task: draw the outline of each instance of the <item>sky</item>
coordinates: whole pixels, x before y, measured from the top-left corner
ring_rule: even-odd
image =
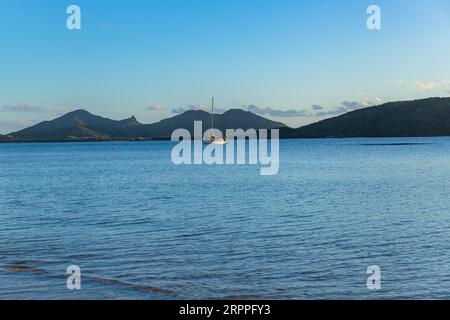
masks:
[[[134,115],[141,123],[153,123],[188,109],[205,108],[214,95],[219,111],[235,108],[242,108],[296,127],[356,109],[395,100],[406,100],[437,96],[450,96],[450,1],[446,0],[222,0],[70,0],[0,0],[0,134],[9,133],[79,108],[114,119],[123,119]],[[69,30],[66,25],[68,6],[75,4],[81,8],[81,30]],[[365,10],[373,4],[381,8],[381,30],[368,30],[366,22],[369,16]]]

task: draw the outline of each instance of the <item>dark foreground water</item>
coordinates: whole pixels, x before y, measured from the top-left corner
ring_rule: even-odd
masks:
[[[173,145],[169,142],[125,143],[35,144],[0,144],[0,299],[160,299],[235,298],[311,299],[450,298],[450,138],[429,138],[423,139],[366,139],[281,141],[281,170],[277,176],[260,176],[258,166],[174,166],[169,156]],[[77,264],[82,270],[82,290],[72,292],[66,288],[66,267]],[[382,276],[382,289],[378,291],[367,290],[368,265],[380,265]]]

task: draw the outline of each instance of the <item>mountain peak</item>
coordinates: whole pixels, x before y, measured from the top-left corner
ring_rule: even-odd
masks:
[[[281,129],[280,138],[369,137],[400,137],[431,136],[450,136],[450,98],[429,98],[420,100],[391,102],[377,106],[356,110],[337,117],[328,119],[296,129],[289,128],[282,123],[273,121],[249,111],[238,109],[231,109],[222,114],[216,114],[214,120],[214,127],[223,131],[227,129]],[[133,140],[169,138],[174,130],[183,128],[193,132],[195,121],[204,121],[204,129],[208,129],[210,122],[210,113],[203,110],[190,110],[154,124],[140,124],[134,116],[128,119],[117,121],[94,115],[83,109],[78,109],[56,119],[44,122],[20,131],[6,135],[0,135],[0,141],[67,141],[89,139],[126,139]]]
[[[236,114],[234,115],[245,114],[249,114],[249,113],[253,114],[253,113],[242,109],[238,109],[237,108],[233,109],[230,109],[224,112],[223,115],[231,115]]]
[[[141,123],[137,120],[135,116],[130,117],[121,121],[121,125],[126,126],[134,126],[141,125]]]
[[[75,140],[92,139],[96,140],[101,139],[142,139],[165,138],[170,137],[173,131],[180,128],[183,128],[193,132],[194,125],[195,121],[202,121],[204,125],[203,129],[208,129],[211,121],[211,114],[204,110],[190,110],[172,117],[153,124],[142,124],[138,122],[135,116],[119,121],[106,118],[92,114],[83,109],[77,109],[51,121],[42,122],[36,125],[10,135],[16,139],[35,141],[50,141],[55,140],[68,141]],[[270,129],[286,126],[281,124],[254,114],[250,112],[238,109],[233,109],[221,114],[216,114],[214,120],[215,128],[222,130],[231,129],[242,129],[246,130],[250,128],[259,129]],[[0,137],[4,142],[7,137]]]
[[[91,113],[83,109],[78,109],[73,111],[72,111],[66,114],[67,115],[92,115]]]

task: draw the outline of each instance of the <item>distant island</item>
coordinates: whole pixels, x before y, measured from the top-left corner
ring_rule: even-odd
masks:
[[[283,123],[270,120],[250,112],[237,109],[233,109],[215,117],[215,127],[223,131],[227,129],[280,129],[280,138],[343,138],[366,137],[411,137],[450,136],[450,98],[430,98],[418,100],[393,102],[357,110],[332,118],[298,128],[290,128]],[[51,121],[45,121],[25,129],[5,135],[0,135],[0,142],[63,142],[86,141],[123,141],[168,140],[175,129],[184,128],[192,132],[194,121],[202,121],[209,124],[210,114],[202,110],[189,111],[153,124],[142,124],[134,117],[123,120],[113,120],[92,114],[84,110],[76,110]]]
[[[55,142],[96,141],[121,141],[169,140],[174,130],[181,128],[188,129],[193,135],[194,129],[194,121],[203,121],[205,131],[210,128],[211,114],[201,110],[191,110],[153,124],[141,124],[134,116],[128,119],[118,121],[91,114],[84,110],[76,110],[51,121],[45,121],[25,129],[0,137],[0,142]],[[215,123],[214,127],[223,131],[227,129],[270,129],[286,127],[283,123],[270,120],[250,112],[237,109],[232,109],[223,114],[215,115]]]

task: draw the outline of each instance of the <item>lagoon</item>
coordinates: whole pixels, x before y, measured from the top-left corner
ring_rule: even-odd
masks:
[[[395,138],[389,139],[280,140],[280,167],[277,175],[261,177],[258,165],[176,166],[171,160],[172,142],[137,142],[0,144],[0,299],[387,299],[450,299],[450,138]],[[72,264],[81,268],[82,290],[67,290],[65,270]],[[368,290],[366,269],[373,265],[381,267],[382,290]]]

